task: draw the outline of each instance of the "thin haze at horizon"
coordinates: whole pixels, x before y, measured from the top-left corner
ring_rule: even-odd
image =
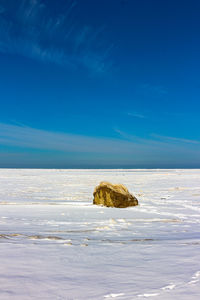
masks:
[[[200,168],[200,100],[200,57],[200,2],[196,0],[187,1],[133,0],[58,0],[0,0],[0,167],[27,168]]]

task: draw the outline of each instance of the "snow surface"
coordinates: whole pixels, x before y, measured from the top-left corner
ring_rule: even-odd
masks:
[[[11,299],[49,299],[92,299],[96,300],[119,299],[176,299],[187,300],[200,299],[200,170],[56,170],[0,169],[0,299],[4,300]],[[124,184],[139,200],[140,206],[123,209],[109,208],[92,205],[94,187],[102,181],[107,181]]]

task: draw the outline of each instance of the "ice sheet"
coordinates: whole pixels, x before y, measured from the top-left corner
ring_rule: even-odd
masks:
[[[0,299],[97,299],[181,299],[199,299],[200,291],[200,170],[41,170],[19,169],[0,169]],[[109,208],[92,205],[94,187],[101,181],[107,181],[125,184],[128,188],[139,200],[140,206],[123,209]]]

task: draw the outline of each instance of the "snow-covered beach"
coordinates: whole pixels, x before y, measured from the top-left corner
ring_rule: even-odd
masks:
[[[176,299],[190,300],[199,299],[200,291],[200,170],[51,170],[17,169],[0,169],[0,299],[4,300],[11,299],[97,299],[161,299],[165,300]],[[102,180],[124,184],[139,200],[139,206],[123,209],[101,207],[92,205],[94,187]]]

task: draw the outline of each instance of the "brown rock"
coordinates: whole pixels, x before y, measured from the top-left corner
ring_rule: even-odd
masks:
[[[93,195],[94,195],[93,204],[106,206],[109,207],[126,208],[124,207],[134,206],[138,205],[138,201],[133,195],[129,193],[127,188],[123,185],[122,184],[118,184],[114,185],[108,182],[101,182],[95,189]]]

